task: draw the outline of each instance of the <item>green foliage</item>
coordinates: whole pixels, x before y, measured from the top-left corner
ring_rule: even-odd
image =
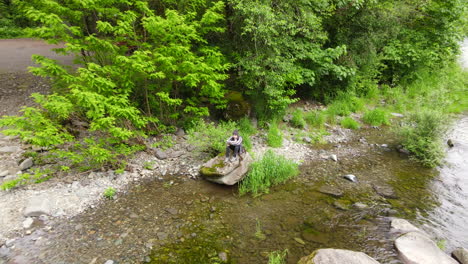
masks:
[[[345,118],[341,120],[341,126],[345,128],[352,129],[358,129],[360,128],[360,124],[357,121],[350,117],[345,117]]]
[[[172,135],[171,135],[165,134],[167,135],[162,135],[162,137],[156,142],[152,144],[152,147],[157,148],[161,148],[162,150],[166,150],[174,146],[175,144]]]
[[[447,117],[437,110],[425,109],[420,109],[412,113],[406,118],[399,131],[403,146],[407,149],[423,164],[430,167],[434,167],[440,164],[444,156],[442,137],[448,128]]]
[[[255,109],[261,119],[270,119],[281,114],[289,104],[296,100],[290,97],[295,93],[294,88],[303,85],[310,86],[315,84],[317,80],[326,75],[330,75],[342,78],[352,73],[348,68],[337,65],[333,62],[347,51],[344,45],[334,45],[325,47],[327,33],[322,28],[322,19],[330,14],[333,9],[333,4],[325,2],[318,4],[290,0],[277,2],[268,0],[254,1],[230,0],[230,4],[232,15],[231,21],[235,21],[231,25],[233,34],[230,35],[229,44],[236,51],[234,55],[238,66],[238,77],[241,83],[247,88],[247,92],[255,101]]]
[[[283,142],[283,137],[281,132],[276,121],[273,121],[270,125],[266,136],[267,144],[268,146],[276,148],[281,147]]]
[[[298,164],[295,163],[287,159],[283,156],[275,154],[272,150],[268,150],[263,156],[261,160],[256,161],[251,164],[250,170],[247,176],[239,185],[239,190],[240,196],[250,192],[254,196],[258,196],[264,193],[269,193],[269,187],[282,183],[289,179],[298,175],[299,173]]]
[[[237,126],[235,122],[231,121],[225,122],[220,122],[217,126],[213,123],[207,123],[202,120],[198,120],[198,121],[194,123],[193,127],[187,131],[188,135],[188,142],[195,147],[195,152],[205,152],[215,156],[219,154],[224,152],[226,148],[226,141],[228,137],[232,135],[233,130],[235,130]]]
[[[318,128],[322,128],[323,127],[326,120],[326,116],[323,111],[317,110],[313,111],[311,111],[306,113],[304,117],[305,120],[310,126]]]
[[[388,125],[390,124],[389,115],[389,114],[386,110],[379,108],[377,108],[372,110],[365,112],[362,119],[366,123],[373,126]]]
[[[104,197],[110,200],[114,199],[116,193],[116,189],[112,187],[108,187],[104,192],[103,195]]]
[[[327,107],[326,113],[330,116],[347,116],[352,113],[360,111],[364,109],[364,104],[363,99],[359,98],[355,96],[350,93],[340,93],[337,97],[333,99],[331,103]]]
[[[243,146],[247,149],[245,150],[250,151],[252,148],[251,136],[257,133],[257,129],[253,126],[250,120],[246,117],[240,119],[238,123],[239,131],[243,138]]]
[[[288,251],[286,248],[284,251],[279,251],[281,250],[271,252],[269,255],[269,260],[268,264],[286,264],[286,260],[285,259],[287,255]]]
[[[53,176],[53,172],[51,170],[47,169],[42,169],[36,168],[38,169],[33,169],[28,173],[22,173],[17,176],[17,178],[10,180],[5,181],[0,185],[0,189],[3,190],[8,190],[14,188],[18,186],[24,185],[32,183],[40,183],[45,181],[49,179]]]
[[[291,124],[295,127],[303,129],[305,127],[306,123],[306,122],[304,118],[304,112],[300,109],[295,109],[293,113],[292,114]]]

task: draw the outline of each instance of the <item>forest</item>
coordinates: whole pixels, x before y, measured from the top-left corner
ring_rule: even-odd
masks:
[[[33,94],[38,106],[24,108],[22,116],[3,117],[0,125],[10,127],[6,133],[19,135],[25,141],[43,147],[73,145],[76,153],[84,149],[106,162],[117,159],[116,153],[125,154],[140,148],[139,143],[144,136],[173,132],[177,128],[192,129],[201,120],[237,120],[247,116],[258,119],[260,126],[282,118],[289,106],[302,99],[313,100],[327,104],[340,100],[352,105],[363,98],[377,98],[379,94],[391,94],[397,91],[404,93],[407,86],[441,69],[450,68],[459,51],[459,43],[466,34],[467,7],[463,0],[311,0],[254,1],[232,0],[222,1],[200,0],[185,1],[163,0],[29,0],[25,1],[3,0],[1,4],[0,36],[4,38],[25,36],[43,39],[50,43],[66,43],[56,52],[75,56],[76,67],[65,66],[43,56],[34,56],[34,60],[42,66],[30,69],[33,74],[49,78],[54,86],[51,94]],[[72,121],[86,122],[90,135],[84,140],[78,140],[71,127]],[[64,157],[80,160],[73,151],[58,154]],[[341,109],[336,114],[346,116],[349,111]],[[453,93],[449,90],[445,90],[445,95]]]

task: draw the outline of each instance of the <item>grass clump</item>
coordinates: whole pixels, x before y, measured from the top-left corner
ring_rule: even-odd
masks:
[[[257,133],[257,129],[253,126],[251,121],[247,118],[245,117],[241,119],[240,119],[238,123],[239,130],[240,134],[243,138],[243,143],[242,143],[246,150],[249,151],[252,149],[252,143],[250,137],[255,134]]]
[[[357,121],[350,117],[345,117],[345,118],[341,120],[341,125],[343,128],[354,129],[358,129],[360,128],[360,124]]]
[[[286,248],[284,251],[279,251],[281,250],[271,252],[269,255],[269,260],[268,264],[285,264],[286,262],[285,258],[286,258],[288,251]]]
[[[112,199],[114,199],[116,193],[116,189],[112,187],[108,187],[104,192],[103,195],[104,197],[111,200]]]
[[[305,127],[306,123],[306,122],[304,119],[304,114],[302,110],[298,109],[296,109],[292,114],[292,118],[290,122],[294,127],[302,129]]]
[[[304,117],[306,123],[313,127],[320,128],[322,128],[323,127],[326,120],[326,116],[325,115],[322,111],[316,110],[315,111],[307,112]]]
[[[188,136],[188,142],[195,147],[195,152],[201,153],[203,152],[208,153],[214,156],[225,151],[226,145],[226,140],[232,133],[235,128],[236,130],[236,123],[231,121],[225,122],[220,122],[217,126],[213,123],[207,123],[202,120],[198,120],[200,121],[195,122],[191,128],[187,130]]]
[[[292,161],[287,159],[283,156],[275,154],[272,150],[268,150],[264,155],[261,160],[253,162],[251,165],[250,171],[246,178],[240,183],[239,190],[240,196],[250,192],[254,196],[258,196],[264,193],[268,193],[270,187],[284,182],[290,178],[297,176],[299,173],[298,165]]]
[[[427,109],[423,109],[412,113],[407,117],[399,130],[399,134],[401,138],[403,146],[413,154],[415,158],[424,164],[425,166],[434,167],[440,164],[444,156],[444,150],[442,141],[442,137],[448,128],[448,124],[446,116],[439,111]]]
[[[366,112],[363,117],[363,121],[368,124],[373,126],[388,125],[390,124],[390,121],[388,112],[383,109],[379,108],[375,108],[377,109],[371,110]]]
[[[269,127],[267,135],[267,145],[271,147],[277,148],[282,146],[283,139],[282,134],[276,122],[273,122]]]

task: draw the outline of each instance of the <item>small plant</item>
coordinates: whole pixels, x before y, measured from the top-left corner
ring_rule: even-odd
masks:
[[[256,196],[269,192],[269,187],[279,184],[299,174],[298,164],[297,164],[292,161],[287,159],[283,156],[275,154],[272,150],[268,150],[264,155],[261,160],[253,162],[250,167],[250,171],[246,178],[240,183],[239,192],[241,196],[249,192]]]
[[[257,217],[256,222],[256,228],[255,237],[260,240],[264,240],[266,239],[266,235],[263,233],[261,223],[259,219]]]
[[[40,183],[45,181],[51,178],[52,176],[52,172],[49,168],[44,170],[37,168],[37,169],[33,169],[32,168],[31,173],[25,173],[19,174],[17,178],[3,182],[0,186],[1,191],[2,190],[8,190],[16,187],[22,185],[24,185],[32,183]]]
[[[267,135],[267,142],[268,146],[276,148],[282,146],[283,139],[281,131],[280,131],[276,122],[273,122],[270,126]]]
[[[325,115],[322,111],[317,110],[315,111],[307,112],[304,117],[305,121],[311,126],[318,128],[322,128],[326,120],[326,116]]]
[[[172,135],[171,135],[165,134],[167,135],[163,135],[161,139],[158,141],[152,144],[152,147],[157,148],[161,148],[162,150],[166,150],[174,146],[175,144],[174,139],[173,141]]]
[[[153,170],[154,168],[154,166],[155,162],[153,161],[145,161],[143,165],[144,169],[149,170]]]
[[[284,264],[286,263],[285,259],[287,255],[288,251],[286,248],[284,251],[279,251],[281,250],[271,252],[269,255],[269,260],[268,264]]]
[[[446,249],[446,245],[447,241],[444,239],[438,239],[436,242],[437,245],[439,249],[444,250]]]
[[[352,129],[358,129],[360,128],[360,124],[357,121],[350,117],[345,117],[345,118],[341,120],[341,126],[345,128]]]
[[[292,114],[291,124],[295,127],[302,129],[305,127],[306,123],[304,119],[304,114],[302,110],[298,109],[296,109]]]
[[[426,109],[423,109],[411,114],[406,118],[399,131],[403,146],[413,154],[415,158],[425,165],[425,166],[432,167],[439,165],[444,156],[443,144],[441,139],[448,127],[448,123],[445,116],[439,111]]]
[[[376,108],[376,109],[368,111],[364,114],[363,119],[364,122],[373,126],[388,125],[390,124],[388,112],[382,109],[378,108]]]
[[[114,199],[116,193],[116,189],[112,187],[108,187],[104,192],[103,195],[104,197],[111,200]]]

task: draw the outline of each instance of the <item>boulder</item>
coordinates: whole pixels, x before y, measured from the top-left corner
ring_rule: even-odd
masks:
[[[50,215],[51,213],[51,205],[49,200],[45,197],[33,197],[28,201],[27,205],[24,210],[23,215],[26,217],[36,216],[45,215]]]
[[[7,146],[3,147],[0,147],[0,153],[13,153],[18,152],[22,149],[20,147],[16,146]]]
[[[365,254],[361,252],[339,249],[319,249],[314,251],[311,255],[304,257],[299,260],[298,264],[345,264],[343,263],[350,264],[380,264],[376,260]]]
[[[247,152],[241,155],[243,159],[238,159],[237,161],[225,163],[224,160],[224,155],[219,155],[202,165],[200,169],[200,174],[206,179],[213,182],[221,184],[229,185],[233,185],[243,179],[245,175],[248,171],[249,167],[253,160],[251,156]]]
[[[30,157],[26,159],[20,163],[19,168],[20,170],[24,170],[28,169],[33,166],[33,159],[34,158]]]
[[[468,250],[465,248],[457,248],[452,252],[452,256],[456,259],[462,264],[468,264]]]
[[[458,264],[457,261],[452,258],[446,254],[440,249],[437,246],[430,238],[423,234],[419,232],[410,232],[398,237],[395,241],[395,245],[402,261],[406,264]]]
[[[163,160],[168,158],[168,156],[165,152],[160,149],[154,149],[155,156],[160,160]]]
[[[374,184],[373,187],[376,193],[381,196],[385,198],[395,199],[398,198],[398,197],[391,186],[379,184],[379,185]]]
[[[331,186],[326,185],[322,186],[317,190],[321,193],[333,196],[334,197],[339,198],[343,196],[344,195],[343,191],[337,188],[332,186]]]
[[[404,219],[396,218],[391,221],[391,231],[393,232],[402,233],[415,232],[419,232],[423,234],[426,234],[419,229],[410,223],[406,220]]]

